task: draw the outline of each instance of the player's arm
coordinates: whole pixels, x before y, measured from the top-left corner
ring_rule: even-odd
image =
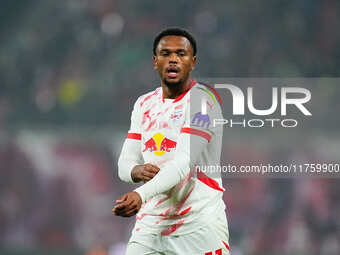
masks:
[[[141,124],[140,117],[139,100],[137,100],[134,106],[131,116],[131,122],[129,131],[122,148],[118,161],[118,174],[120,179],[126,182],[130,183],[134,183],[134,180],[132,178],[131,173],[134,167],[138,165],[143,164],[143,161],[141,151],[141,134],[139,125]]]
[[[204,147],[207,145],[208,141],[207,139],[201,136],[191,133],[184,133],[182,132],[179,137],[177,141],[176,152],[174,159],[166,163],[159,173],[151,180],[147,183],[134,190],[140,195],[143,202],[158,194],[168,191],[184,179],[188,175],[194,164],[193,163],[201,153]],[[195,132],[195,129],[190,128],[190,132]]]
[[[144,164],[141,156],[140,147],[140,141],[129,140],[132,138],[127,138],[124,143],[123,148],[118,161],[118,168],[119,172],[118,172],[120,179],[129,183],[136,183],[141,181],[146,182],[150,180],[157,174],[160,169],[155,165],[148,163]]]
[[[175,160],[168,161],[165,165],[152,179],[132,192],[125,194],[116,201],[117,205],[112,210],[115,215],[126,217],[132,216],[138,212],[141,207],[142,203],[156,195],[167,191],[184,179],[190,170],[190,161],[193,157],[197,157],[208,142],[207,139],[199,136],[186,133],[181,133],[177,142]],[[191,141],[191,147],[195,148],[195,152],[189,150]]]
[[[150,180],[158,173],[159,169],[157,166],[150,164],[144,164],[144,163],[141,151],[141,137],[142,139],[141,130],[141,115],[139,105],[139,100],[137,100],[134,107],[131,117],[131,126],[125,141],[124,142],[120,156],[118,162],[118,174],[121,180],[125,181],[129,183],[134,183],[142,181],[146,182]]]
[[[186,120],[178,138],[174,159],[165,163],[165,164],[154,178],[147,183],[134,190],[140,195],[143,202],[158,194],[168,191],[184,179],[193,168],[198,158],[202,155],[202,151],[215,136],[220,135],[221,128],[214,127],[213,122],[214,119],[222,119],[221,107],[214,97],[207,95],[208,96],[193,94],[191,96],[190,111],[186,111]],[[202,102],[207,104],[202,114]]]

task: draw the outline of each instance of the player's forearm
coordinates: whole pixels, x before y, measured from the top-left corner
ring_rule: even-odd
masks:
[[[138,162],[133,160],[120,157],[119,161],[118,162],[118,172],[119,178],[123,181],[130,183],[134,183],[138,180],[134,180],[132,176],[131,175],[132,172],[134,167],[138,165]]]
[[[203,147],[206,146],[207,142],[206,140],[200,137],[195,136],[191,136],[188,134],[182,134],[179,139],[178,146],[176,149],[176,154],[173,160],[171,160],[165,163],[164,167],[162,167],[158,173],[153,179],[136,189],[134,190],[139,193],[142,198],[143,203],[144,202],[156,195],[160,194],[169,190],[182,181],[189,173],[197,159],[201,154]]]
[[[148,182],[134,190],[141,196],[143,202],[147,201],[154,196],[161,193],[168,191],[186,177],[190,171],[190,155],[186,155],[182,154],[180,157],[176,157],[176,160],[172,160],[167,163],[164,168],[162,168],[155,177]]]
[[[126,182],[130,183],[134,183],[134,181],[131,175],[131,173],[134,167],[143,163],[141,158],[140,145],[140,141],[133,140],[129,139],[126,139],[123,146],[118,162],[118,174],[120,179]]]

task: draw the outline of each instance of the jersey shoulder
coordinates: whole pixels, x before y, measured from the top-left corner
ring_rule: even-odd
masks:
[[[139,97],[136,102],[136,107],[142,108],[142,107],[158,98],[160,98],[162,96],[162,92],[161,87],[159,87],[154,90],[144,94]]]

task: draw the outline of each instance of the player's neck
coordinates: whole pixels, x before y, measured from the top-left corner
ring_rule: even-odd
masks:
[[[177,86],[172,87],[167,86],[162,80],[161,87],[162,85],[163,95],[166,100],[167,99],[175,99],[190,88],[191,81],[190,76],[186,81],[181,84]]]

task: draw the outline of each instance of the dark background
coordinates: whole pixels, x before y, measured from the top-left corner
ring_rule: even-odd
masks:
[[[0,254],[63,254],[112,255],[123,254],[134,220],[117,218],[111,215],[112,201],[133,187],[120,181],[117,175],[117,159],[129,125],[129,120],[134,101],[142,94],[159,86],[158,77],[152,66],[152,45],[154,37],[164,28],[170,26],[181,26],[192,32],[198,43],[198,63],[193,77],[337,77],[340,73],[340,32],[340,2],[335,0],[271,1],[184,1],[82,0],[48,1],[39,0],[25,1],[2,0],[0,12]],[[227,205],[232,255],[253,254],[314,254],[331,255],[340,253],[339,199],[339,180],[326,178],[252,179],[248,178],[234,179],[224,178],[225,193],[224,198]],[[286,162],[296,159],[308,162],[332,162],[339,159],[339,122],[333,122],[331,133],[327,128],[327,123],[311,136],[298,138],[304,141],[305,151],[284,146],[265,148],[258,140],[237,132],[225,137],[222,159],[228,162],[252,164],[259,161]],[[339,91],[320,88],[332,101],[325,108],[339,107],[335,96]],[[285,143],[285,137],[276,143]]]

